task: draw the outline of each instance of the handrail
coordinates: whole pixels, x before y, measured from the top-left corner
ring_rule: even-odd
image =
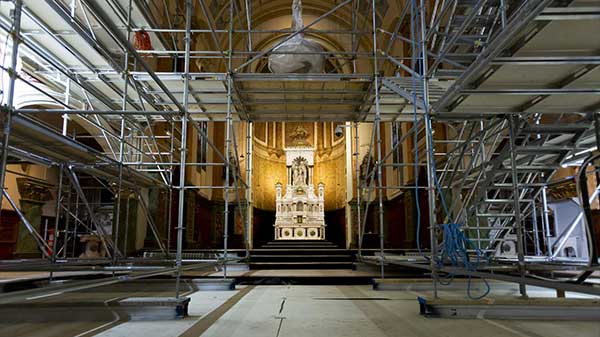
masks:
[[[598,265],[598,259],[597,244],[593,224],[589,193],[587,185],[587,166],[595,160],[600,159],[600,152],[595,154],[591,154],[582,164],[576,177],[578,196],[582,206],[584,215],[584,223],[586,227],[586,231],[590,258],[588,265]]]

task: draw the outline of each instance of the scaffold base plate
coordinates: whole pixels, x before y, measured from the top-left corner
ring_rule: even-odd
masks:
[[[537,298],[492,298],[479,300],[459,299],[429,299],[419,296],[418,301],[421,314],[428,317],[445,318],[478,319],[509,319],[532,320],[543,320],[596,321],[600,320],[600,300],[596,299]]]
[[[119,311],[126,313],[130,319],[135,321],[144,320],[159,320],[180,319],[188,316],[188,309],[190,298],[186,297],[175,298],[173,297],[132,297],[119,301],[117,304]]]
[[[192,280],[196,287],[201,291],[222,291],[235,290],[235,280],[228,278],[207,278],[205,279],[194,279]]]

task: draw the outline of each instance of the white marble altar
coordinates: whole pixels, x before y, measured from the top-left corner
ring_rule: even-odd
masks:
[[[276,183],[276,220],[274,225],[275,231],[275,240],[325,240],[324,203],[324,183],[318,183],[316,192],[313,184],[314,150],[311,146],[299,146],[285,149],[287,172],[287,182],[284,195],[282,183]]]

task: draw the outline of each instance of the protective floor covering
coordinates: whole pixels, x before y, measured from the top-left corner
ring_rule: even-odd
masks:
[[[388,336],[446,336],[450,337],[487,336],[545,336],[585,336],[596,337],[600,336],[600,322],[556,322],[478,319],[474,320],[430,319],[419,315],[416,297],[421,294],[427,294],[431,284],[415,284],[414,290],[400,291],[372,291],[369,286],[260,286],[255,288],[218,320],[202,335],[211,337],[240,336],[248,337],[257,336],[296,337],[313,336],[367,336],[371,337]],[[464,297],[464,284],[459,283],[449,288],[443,289],[440,294],[443,297]],[[503,284],[492,296],[513,296],[518,293],[517,288]],[[554,291],[531,288],[531,296],[553,296]]]
[[[180,320],[158,321],[128,321],[118,317],[98,317],[83,321],[46,322],[42,321],[0,322],[0,336],[69,336],[142,337],[197,336],[220,337],[322,337],[354,336],[367,337],[390,337],[394,336],[421,337],[439,336],[454,337],[486,336],[549,337],[575,336],[580,337],[600,337],[600,322],[537,321],[511,320],[425,318],[419,315],[417,296],[431,296],[431,283],[428,279],[403,282],[402,290],[384,291],[375,291],[368,285],[321,286],[293,285],[240,286],[237,291],[195,291],[189,283],[184,284],[185,294],[191,297],[190,317]],[[153,282],[147,281],[134,284],[124,284],[50,297],[35,301],[65,303],[86,300],[108,301],[135,296],[169,296],[173,291],[171,282]],[[452,285],[440,287],[440,298],[466,298],[466,281],[456,279]],[[518,297],[518,286],[511,284],[491,281],[492,291],[490,297]],[[528,287],[529,297],[556,297],[555,291],[536,287]],[[476,294],[484,290],[481,283],[475,283],[472,290]],[[567,297],[591,297],[567,293]],[[31,315],[32,311],[24,310],[23,315]]]

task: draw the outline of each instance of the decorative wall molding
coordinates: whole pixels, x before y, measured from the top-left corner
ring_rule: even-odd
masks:
[[[41,180],[25,177],[16,178],[17,186],[19,193],[21,197],[21,201],[26,201],[43,204],[52,199],[52,195],[50,191],[54,186],[54,185]]]

